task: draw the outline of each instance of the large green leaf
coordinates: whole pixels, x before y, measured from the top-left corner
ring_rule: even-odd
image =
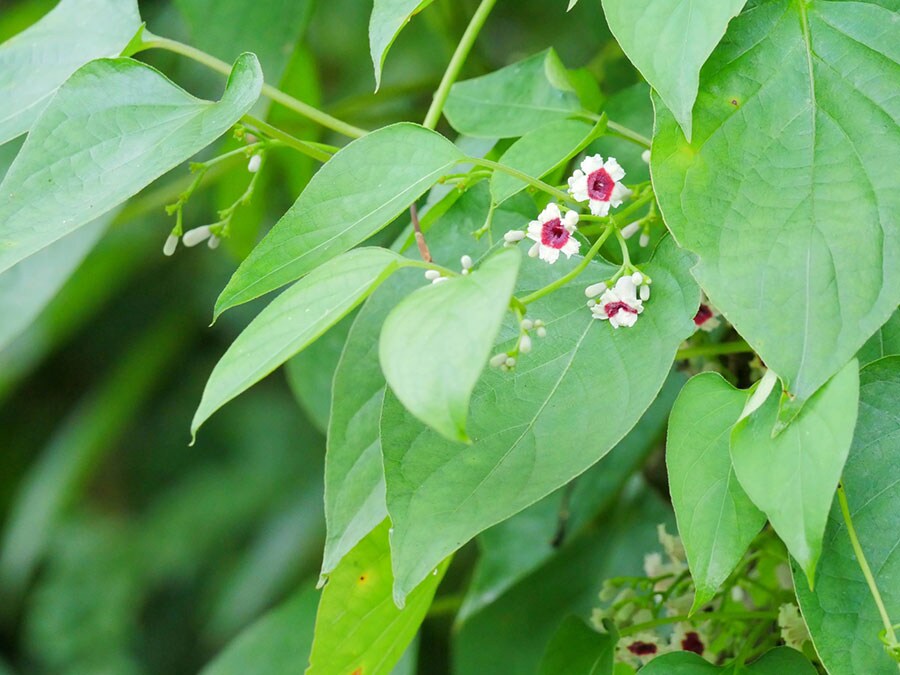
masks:
[[[490,257],[469,274],[421,288],[403,300],[386,318],[380,338],[379,358],[384,375],[392,392],[415,417],[448,439],[467,442],[466,423],[472,391],[487,363],[504,319],[516,282],[521,256],[517,249],[507,249]]]
[[[510,146],[500,158],[499,162],[532,176],[541,177],[562,165],[586,146],[594,137],[597,132],[602,133],[603,127],[596,129],[586,122],[566,119],[549,123],[525,135]],[[498,204],[526,187],[525,183],[504,173],[496,172],[491,176],[491,191],[494,202]]]
[[[102,59],[82,67],[62,86],[34,126],[0,187],[0,272],[114,208],[167,171],[183,162],[227,131],[256,102],[263,80],[257,59],[251,54],[245,54],[236,61],[222,100],[216,103],[200,100],[183,91],[154,69],[131,59]]]
[[[777,647],[767,652],[755,662],[739,668],[733,666],[717,667],[696,654],[684,651],[665,654],[654,659],[639,671],[644,675],[736,675],[741,672],[750,675],[815,675],[817,672],[814,666],[799,652],[788,647]]]
[[[389,522],[385,521],[357,544],[331,574],[320,601],[308,675],[352,674],[384,675],[390,672],[416,634],[449,563],[449,559],[439,563],[409,597],[407,605],[401,610],[392,603],[392,578],[389,542]]]
[[[405,297],[424,283],[420,270],[401,270],[370,298],[360,312],[351,329],[335,375],[325,472],[325,505],[327,532],[322,571],[326,575],[359,540],[386,517],[379,423],[386,384],[378,360],[378,347],[381,328],[387,315]],[[430,250],[437,260],[448,261],[465,253],[477,257],[487,251],[489,235],[476,242],[471,233],[482,226],[488,211],[490,200],[486,183],[482,182],[467,190],[427,233]],[[491,234],[498,239],[507,230],[520,227],[534,216],[535,208],[530,199],[522,195],[509,200],[494,212]]]
[[[411,261],[387,249],[368,247],[353,250],[330,261],[296,283],[279,296],[254,319],[232,344],[212,372],[192,423],[193,434],[219,408],[273,371],[316,339],[358,305],[395,271]]]
[[[860,408],[854,441],[842,478],[855,530],[889,615],[895,623],[900,616],[900,560],[900,528],[897,523],[900,512],[900,419],[897,414],[900,397],[900,356],[892,356],[869,364],[860,372]],[[799,570],[795,570],[794,580],[801,608],[817,651],[830,673],[864,673],[868,675],[895,675],[898,667],[885,652],[878,638],[883,626],[848,536],[839,506],[835,502],[830,514],[814,593]]]
[[[0,145],[28,131],[55,92],[78,68],[97,58],[118,56],[141,27],[141,21],[136,0],[62,0],[55,8],[34,25],[0,45],[0,100],[4,101],[0,121]]]
[[[498,138],[521,136],[545,124],[568,117],[581,110],[581,104],[564,66],[553,49],[549,49],[487,75],[454,84],[446,103],[445,115],[455,130],[468,136]]]
[[[475,389],[467,428],[473,443],[467,447],[447,440],[417,422],[390,393],[386,394],[381,427],[388,510],[394,525],[392,545],[398,602],[428,574],[433,566],[479,532],[525,508],[577,476],[606,454],[633,426],[655,398],[667,376],[677,347],[695,328],[691,319],[700,298],[687,270],[691,260],[667,238],[646,270],[654,284],[654,297],[633,329],[617,330],[594,319],[584,305],[584,284],[612,275],[610,267],[593,262],[579,280],[530,306],[534,316],[546,321],[548,333],[511,373],[488,368]],[[573,258],[558,271],[546,266],[525,266],[522,289],[534,290],[576,263]],[[518,336],[518,328],[511,321],[500,336],[499,348],[510,348]],[[609,412],[572,417],[587,401],[595,402]]]
[[[616,640],[613,634],[608,633],[602,634],[585,624],[584,620],[571,615],[563,621],[548,646],[540,667],[539,675],[612,675]]]
[[[319,265],[340,254],[384,228],[464,157],[452,143],[437,133],[411,123],[400,123],[380,129],[354,141],[340,151],[317,172],[296,202],[239,267],[216,302],[216,316],[229,308],[260,296],[306,274]]]
[[[369,26],[369,34],[370,50],[374,68],[377,91],[380,86],[383,67],[388,51],[400,32],[410,20],[413,15],[421,11],[431,4],[434,0],[374,0]]]
[[[797,408],[839,370],[900,304],[900,173],[893,158],[900,156],[900,63],[900,23],[885,3],[770,0],[759,3],[733,21],[724,40],[703,70],[694,119],[693,141],[688,144],[671,113],[659,104],[651,158],[654,184],[667,225],[682,245],[700,255],[695,276],[716,306],[785,382]]]
[[[888,320],[865,344],[856,356],[862,366],[883,357],[900,354],[900,310],[894,312]]]
[[[747,495],[764,512],[792,555],[812,580],[820,552],[829,510],[851,445],[857,414],[859,386],[858,365],[855,358],[813,396],[801,412],[785,430],[773,438],[779,403],[778,388],[754,413],[737,423],[731,434],[731,456],[735,473]]]
[[[690,140],[692,125],[692,110],[697,94],[701,67],[722,38],[731,19],[740,13],[747,0],[603,0],[603,7],[609,27],[624,52],[662,99]]]
[[[319,594],[312,586],[307,586],[278,607],[254,623],[229,644],[221,654],[202,671],[202,675],[245,675],[250,672],[259,675],[301,675],[305,672],[312,643]]]
[[[717,373],[702,373],[689,381],[678,397],[669,420],[666,460],[672,501],[695,587],[694,612],[708,602],[731,573],[766,520],[765,515],[756,508],[739,484],[733,469],[729,449],[731,431],[738,419],[748,398],[748,393],[734,388]]]

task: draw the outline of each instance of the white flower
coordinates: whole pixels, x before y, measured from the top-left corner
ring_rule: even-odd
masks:
[[[711,332],[720,326],[722,322],[717,318],[720,314],[710,302],[704,294],[697,312],[693,320],[696,326],[707,332]]]
[[[540,214],[537,220],[531,221],[528,226],[527,237],[536,242],[528,254],[533,257],[537,256],[551,264],[556,262],[561,252],[568,257],[579,251],[580,243],[571,235],[575,232],[578,219],[578,213],[569,210],[563,218],[558,206],[551,202]]]
[[[671,650],[662,644],[659,637],[655,633],[648,631],[643,631],[620,639],[615,657],[616,661],[628,663],[634,666],[644,665],[658,656]]]
[[[257,173],[261,166],[262,158],[260,154],[255,154],[249,160],[247,169],[251,173]]]
[[[577,202],[589,201],[590,211],[597,216],[605,216],[609,213],[610,207],[618,207],[632,192],[619,181],[625,176],[625,172],[615,159],[611,157],[604,163],[601,155],[597,154],[583,159],[580,170],[576,170],[573,175],[568,181],[570,192]]]
[[[531,339],[527,334],[523,334],[519,339],[518,348],[520,354],[526,354],[530,352],[532,348],[532,343]]]
[[[705,632],[690,624],[682,623],[677,623],[672,634],[670,642],[670,649],[674,651],[688,651],[696,653],[702,657],[708,654],[708,648],[709,640]]]
[[[635,284],[631,276],[624,276],[617,281],[615,287],[604,292],[598,303],[591,308],[595,319],[608,320],[615,329],[622,326],[631,327],[635,325],[638,315],[643,312],[643,301],[638,298]]]
[[[171,233],[166,240],[163,248],[163,252],[165,256],[171,256],[175,253],[179,241],[179,237]]]
[[[209,239],[212,234],[210,227],[206,225],[200,227],[194,228],[184,233],[182,240],[186,247],[193,247]]]
[[[778,624],[781,630],[781,636],[787,646],[802,651],[802,646],[804,642],[811,640],[807,627],[796,605],[789,603],[780,606],[778,616]]]

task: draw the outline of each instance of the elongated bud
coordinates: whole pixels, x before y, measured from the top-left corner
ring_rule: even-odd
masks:
[[[448,277],[440,276],[432,280],[432,284],[437,284],[448,281]]]
[[[635,285],[639,285],[644,282],[643,281],[643,274],[639,272],[634,272],[631,276],[632,281]]]
[[[175,253],[180,238],[171,233],[166,240],[163,248],[163,252],[165,256],[171,256]]]
[[[490,359],[489,364],[491,367],[498,368],[506,364],[507,356],[509,356],[505,353],[498,353]]]
[[[649,235],[646,232],[641,234],[639,241],[639,245],[642,247],[646,247],[650,244],[650,239]]]
[[[209,225],[198,227],[185,232],[182,238],[183,242],[186,247],[193,247],[209,239],[212,234]]]
[[[585,288],[585,293],[586,297],[590,298],[594,298],[600,295],[608,289],[606,282],[599,282],[589,286]]]
[[[430,269],[425,271],[424,275],[426,279],[433,282],[441,276],[440,272],[437,270]]]
[[[647,164],[649,165],[651,160],[651,153],[649,149],[643,151],[641,155],[641,159]]]
[[[247,170],[251,173],[256,173],[260,170],[262,160],[261,155],[255,154],[249,159]]]
[[[635,221],[630,223],[621,229],[621,233],[624,238],[627,239],[634,235],[639,230],[640,226],[640,221]]]
[[[643,302],[649,300],[650,294],[650,286],[646,284],[640,285],[640,298]]]
[[[461,258],[461,265],[464,270],[470,270],[473,266],[473,262],[472,258],[468,255],[463,255]]]
[[[531,338],[527,335],[522,335],[519,340],[518,348],[520,354],[526,354],[530,352],[532,348],[532,343]]]
[[[525,238],[525,232],[521,230],[510,230],[504,234],[504,241],[510,243],[514,243],[520,241]]]
[[[217,249],[221,241],[221,240],[218,236],[212,235],[209,239],[207,243],[209,249],[213,250]]]
[[[528,256],[533,258],[538,256],[539,252],[540,244],[536,243],[529,249],[528,254]]]

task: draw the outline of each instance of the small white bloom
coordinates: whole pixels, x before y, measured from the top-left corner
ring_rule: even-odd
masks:
[[[425,278],[430,281],[434,281],[441,276],[440,272],[438,270],[428,269],[424,274]]]
[[[606,282],[599,282],[588,286],[585,289],[585,293],[586,297],[590,298],[594,298],[600,295],[605,292],[608,288]]]
[[[624,276],[617,281],[615,287],[604,292],[599,301],[591,310],[595,319],[608,320],[614,328],[634,326],[637,321],[638,315],[643,312],[643,302],[637,296],[635,283],[630,276]]]
[[[625,662],[635,666],[645,665],[656,657],[671,650],[667,646],[662,644],[659,637],[655,633],[648,631],[641,632],[621,639],[617,648],[616,660]]]
[[[519,353],[526,354],[530,352],[532,348],[532,342],[530,337],[526,334],[520,337],[518,347]]]
[[[490,367],[499,368],[505,364],[508,356],[504,351],[495,355],[490,359],[489,363]]]
[[[610,207],[618,207],[624,199],[631,195],[631,191],[619,181],[625,176],[625,171],[612,156],[604,163],[601,155],[597,154],[586,158],[582,161],[580,169],[575,171],[568,180],[569,190],[576,201],[588,201],[592,214],[599,216],[605,216],[609,213]]]
[[[182,238],[183,242],[186,247],[193,247],[209,239],[212,234],[210,227],[207,225],[199,227],[186,231]]]
[[[526,235],[524,231],[520,230],[509,230],[504,235],[504,241],[508,243],[514,243],[520,241],[525,238]]]
[[[705,632],[690,624],[682,623],[677,623],[673,631],[670,642],[670,649],[673,651],[688,651],[693,652],[702,657],[707,655],[709,640]]]
[[[207,240],[207,245],[209,249],[213,250],[217,249],[221,241],[220,237],[213,235]]]
[[[804,642],[811,640],[807,627],[796,605],[789,603],[780,606],[778,616],[778,624],[781,630],[781,636],[787,646],[802,651],[802,646]]]
[[[257,173],[260,168],[262,160],[261,155],[255,154],[249,159],[247,170],[251,173]]]
[[[163,248],[163,252],[165,256],[171,256],[175,253],[179,241],[179,237],[175,236],[174,234],[170,234],[166,240]]]
[[[556,203],[550,203],[540,214],[538,219],[529,223],[527,233],[528,237],[536,242],[538,256],[543,260],[551,264],[556,262],[561,252],[570,257],[579,250],[580,243],[572,236],[577,228],[578,214],[574,211],[568,211],[563,217]]]
[[[643,232],[639,239],[639,243],[640,247],[645,248],[649,245],[650,241],[649,233]]]
[[[621,233],[624,238],[627,239],[634,235],[639,230],[640,226],[640,221],[633,221],[621,229]]]
[[[462,269],[467,270],[471,269],[473,266],[473,261],[471,257],[467,255],[463,255],[461,258],[461,263]]]
[[[642,161],[649,165],[650,163],[651,157],[651,153],[649,149],[642,151],[641,157]]]

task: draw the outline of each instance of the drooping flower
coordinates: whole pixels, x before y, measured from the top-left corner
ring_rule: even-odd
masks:
[[[616,283],[614,287],[605,291],[600,298],[598,302],[591,307],[595,319],[608,320],[614,328],[634,326],[639,314],[643,312],[643,301],[638,298],[636,286],[631,276],[623,276]]]
[[[573,211],[568,211],[563,217],[557,204],[551,203],[540,214],[537,220],[531,221],[528,226],[527,236],[535,242],[528,254],[533,257],[537,256],[551,264],[556,262],[561,252],[570,257],[579,250],[580,242],[572,236],[576,229],[579,215]]]
[[[625,175],[625,171],[612,156],[604,163],[601,155],[597,154],[586,158],[581,162],[581,169],[575,171],[572,177],[568,178],[569,190],[576,201],[588,201],[592,214],[599,216],[606,216],[611,207],[618,207],[632,192],[620,181]]]

